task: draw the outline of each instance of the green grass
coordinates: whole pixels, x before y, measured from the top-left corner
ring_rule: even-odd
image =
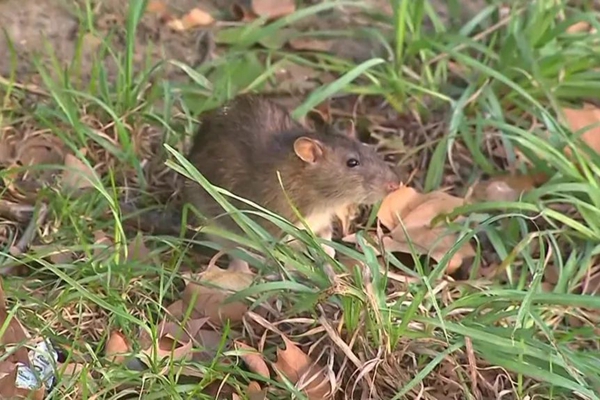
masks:
[[[164,236],[145,237],[156,262],[127,261],[123,250],[136,235],[124,226],[118,201],[132,195],[149,204],[164,200],[152,190],[156,177],[148,174],[136,150],[137,133],[148,123],[163,129],[165,146],[157,151],[168,160],[169,179],[180,173],[198,180],[226,205],[228,195],[210,186],[177,152],[179,141],[194,132],[197,115],[244,91],[263,91],[280,61],[286,59],[336,74],[337,79],[312,91],[293,115],[300,118],[325,99],[342,92],[386,100],[398,113],[417,112],[427,121],[439,118],[440,110],[447,110],[447,128],[442,137],[419,139],[428,169],[418,172],[414,185],[428,192],[447,184],[450,162],[459,163],[467,156],[470,174],[453,190],[460,196],[481,174],[503,173],[503,166],[491,157],[486,144],[501,143],[508,163],[523,171],[544,171],[551,177],[546,184],[525,194],[520,202],[497,202],[470,204],[454,212],[469,216],[461,227],[467,240],[476,239],[478,247],[499,257],[498,272],[506,272],[507,279],[477,280],[481,259],[476,258],[468,281],[444,281],[445,260],[435,267],[419,262],[413,271],[391,254],[386,259],[389,270],[416,278],[411,284],[398,283],[391,274],[381,274],[376,256],[367,246],[363,252],[334,243],[337,252],[366,265],[344,274],[345,266],[334,262],[337,279],[333,284],[322,267],[325,257],[316,240],[265,210],[256,211],[308,245],[313,259],[282,246],[266,246],[265,234],[242,213],[236,218],[248,234],[247,243],[280,265],[293,265],[299,274],[284,273],[283,281],[263,281],[235,296],[259,302],[277,298],[283,311],[272,322],[304,316],[314,323],[289,322],[287,329],[297,335],[321,325],[319,318],[326,316],[335,330],[342,324],[341,337],[350,347],[363,363],[376,360],[376,371],[361,370],[383,398],[414,399],[424,387],[430,400],[442,385],[465,399],[475,399],[479,390],[491,398],[489,374],[506,376],[498,390],[509,390],[516,399],[600,399],[600,371],[598,343],[600,297],[581,294],[580,286],[596,263],[600,241],[600,190],[598,186],[600,158],[559,122],[561,105],[598,97],[599,35],[565,33],[572,23],[585,20],[600,29],[595,12],[572,8],[559,1],[515,2],[510,19],[502,19],[495,4],[487,7],[465,24],[445,28],[432,2],[402,2],[396,15],[389,17],[358,3],[354,5],[379,24],[364,29],[385,43],[386,54],[355,64],[328,54],[289,51],[276,42],[267,48],[255,46],[298,20],[340,6],[329,2],[302,8],[295,14],[268,24],[261,20],[244,27],[221,28],[216,40],[230,47],[222,57],[194,69],[174,62],[192,82],[184,84],[159,80],[164,64],[135,70],[133,39],[145,2],[132,0],[128,19],[125,51],[119,55],[105,43],[101,51],[114,55],[121,69],[113,86],[103,65],[96,64],[90,85],[81,86],[55,65],[37,63],[47,95],[31,109],[4,108],[1,122],[24,130],[25,122],[56,134],[72,152],[85,147],[96,149],[87,156],[91,165],[103,164],[93,190],[77,198],[47,187],[38,196],[51,208],[41,245],[17,259],[9,255],[8,246],[0,250],[0,264],[29,265],[27,276],[4,278],[10,308],[28,329],[51,339],[75,362],[85,362],[93,377],[82,374],[61,381],[50,398],[75,398],[76,387],[82,388],[81,398],[115,399],[126,393],[143,393],[143,399],[215,398],[205,392],[207,387],[224,381],[244,396],[249,380],[259,380],[239,362],[235,350],[215,350],[214,362],[193,365],[205,378],[177,383],[179,365],[171,365],[166,376],[158,360],[141,372],[108,362],[103,351],[111,330],[120,330],[133,339],[143,330],[156,333],[165,307],[181,296],[181,269],[194,264],[182,240]],[[72,249],[79,258],[63,264],[51,263],[47,255],[56,249]],[[350,389],[361,372],[350,362],[342,373],[342,388]],[[543,273],[550,267],[557,269],[557,282],[550,292],[541,290]],[[4,102],[22,96],[20,86],[1,83]],[[93,238],[97,230],[112,236],[113,245],[103,251]],[[90,7],[81,7],[86,29],[92,29]],[[297,341],[310,344],[328,333],[320,331]],[[289,399],[293,390],[284,383],[272,383]],[[462,78],[450,73],[450,60],[464,70]],[[566,145],[576,154],[577,166],[560,149]],[[333,344],[337,369],[346,355]],[[521,163],[518,154],[524,154],[534,165]],[[273,345],[265,353],[274,360]],[[272,334],[267,343],[280,344]],[[477,389],[472,374],[479,373]],[[476,366],[467,357],[472,350]],[[333,29],[328,35],[346,34]],[[406,159],[416,164],[414,154]]]

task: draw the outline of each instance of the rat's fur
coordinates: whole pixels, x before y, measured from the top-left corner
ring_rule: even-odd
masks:
[[[381,200],[398,182],[398,178],[373,149],[348,136],[308,131],[293,119],[284,108],[265,98],[253,95],[241,95],[224,106],[201,117],[201,125],[188,156],[189,160],[208,181],[237,195],[252,201],[298,225],[300,221],[288,201],[288,197],[314,232],[329,236],[333,215],[339,210],[351,204],[369,204]],[[184,189],[184,199],[208,218],[224,214],[224,210],[199,184],[188,180]],[[294,142],[301,137],[306,137],[318,142],[321,156],[313,162],[303,161],[294,150]],[[239,229],[233,220],[226,217],[220,217],[213,222],[230,231],[239,233]],[[257,222],[273,235],[279,233],[277,227],[263,218],[255,218]],[[360,160],[360,166],[350,169],[346,164],[349,158]],[[239,209],[250,209],[247,204],[229,199]],[[277,174],[281,176],[282,188]]]

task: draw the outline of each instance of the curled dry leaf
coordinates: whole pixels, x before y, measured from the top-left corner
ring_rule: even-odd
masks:
[[[247,394],[249,400],[266,400],[267,396],[267,388],[263,389],[260,386],[260,384],[254,381],[251,381],[248,386]]]
[[[202,26],[206,26],[211,25],[214,21],[214,19],[210,13],[199,8],[194,8],[180,19],[172,19],[167,22],[167,26],[172,29],[176,31],[185,31],[194,28]]]
[[[564,108],[563,112],[567,123],[573,132],[580,135],[581,140],[587,144],[591,149],[600,154],[600,108],[586,102],[581,109]],[[564,152],[568,155],[571,155],[571,150],[567,147]]]
[[[196,317],[207,316],[213,324],[221,324],[228,320],[232,322],[240,322],[249,307],[244,302],[234,302],[223,304],[231,292],[237,292],[245,289],[249,287],[253,281],[254,275],[249,269],[243,270],[228,269],[224,270],[214,265],[210,265],[204,272],[199,275],[200,283],[196,283],[192,282],[188,283],[182,295],[183,305],[184,309],[187,309],[188,305],[192,304]],[[208,284],[206,287],[202,284]],[[207,286],[213,285],[217,287]]]
[[[268,379],[270,378],[270,373],[267,365],[264,360],[262,355],[257,350],[250,346],[240,341],[235,341],[235,345],[238,350],[244,350],[244,353],[239,355],[246,364],[251,371],[256,373]]]
[[[121,364],[125,360],[125,356],[131,352],[131,348],[125,336],[121,332],[117,331],[113,331],[110,336],[106,344],[105,352],[107,359],[114,363]]]
[[[93,187],[93,183],[96,179],[95,171],[90,167],[74,155],[68,154],[65,157],[65,169],[62,173],[62,184],[65,189],[70,190],[84,189],[85,188]],[[85,156],[86,151],[82,148],[81,153]]]
[[[455,197],[443,192],[433,192],[422,194],[409,187],[404,187],[392,193],[384,199],[378,214],[379,221],[391,231],[387,239],[382,242],[388,251],[410,252],[410,242],[417,252],[429,255],[438,262],[453,248],[457,241],[456,234],[446,232],[445,225],[431,226],[431,221],[440,214],[447,213],[465,204],[464,199]],[[467,243],[458,249],[449,262],[446,272],[451,274],[460,267],[464,258],[474,257],[475,253],[471,245]],[[403,221],[401,225],[398,217]]]
[[[271,19],[279,18],[290,14],[294,13],[296,9],[295,0],[251,0],[251,7],[253,12],[257,15],[261,17],[267,17]]]
[[[331,383],[323,369],[319,366],[314,364],[310,357],[306,354],[292,342],[284,336],[285,350],[277,349],[277,360],[274,364],[274,368],[280,373],[284,374],[291,382],[295,384],[304,391],[310,400],[319,400],[331,398],[332,392]]]

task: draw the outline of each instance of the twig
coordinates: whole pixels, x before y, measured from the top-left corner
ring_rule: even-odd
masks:
[[[49,210],[46,204],[42,203],[42,204],[38,213],[32,217],[27,227],[23,233],[17,244],[10,248],[10,254],[15,257],[20,256],[24,252],[34,239],[37,232],[37,228],[44,223],[47,216]]]
[[[24,205],[5,200],[0,200],[0,217],[6,218],[22,223],[29,221],[32,217],[34,213],[35,209],[32,205]]]
[[[16,82],[12,82],[0,75],[0,85],[11,86],[31,93],[47,97],[50,97],[49,93],[46,92],[37,86],[32,84],[23,84]]]

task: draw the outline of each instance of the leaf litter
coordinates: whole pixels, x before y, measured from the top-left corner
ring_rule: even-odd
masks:
[[[232,344],[251,352],[240,356],[249,370],[265,377],[271,377],[269,366],[276,372],[276,380],[286,379],[304,390],[308,398],[326,398],[333,389],[329,366],[317,365],[307,350],[324,338],[315,334],[321,326],[307,328],[298,321],[282,321],[282,316],[274,313],[279,318],[272,326],[289,326],[303,343],[298,345],[276,329],[260,329],[248,321],[251,314],[249,301],[225,302],[229,296],[252,285],[259,278],[250,270],[224,270],[212,265],[203,272],[194,276],[186,276],[185,286],[179,299],[165,307],[164,319],[158,326],[155,337],[145,330],[137,336],[129,337],[119,330],[112,330],[105,348],[105,357],[115,363],[124,363],[132,355],[148,361],[169,359],[186,364],[185,375],[204,377],[192,363],[199,360],[211,362],[218,356],[223,363],[227,359],[220,348],[224,326],[251,327],[265,336],[259,337],[235,331],[225,340],[226,348]],[[428,254],[438,263],[458,241],[457,233],[449,229],[444,219],[432,226],[433,220],[467,203],[464,199],[442,192],[419,193],[416,189],[405,187],[385,200],[379,211],[378,220],[389,232],[383,234],[380,228],[372,239],[386,250],[396,252],[410,252],[409,240],[421,254]],[[90,187],[82,175],[90,178],[101,173],[59,147],[30,145],[20,147],[19,157],[24,165],[37,165],[44,159],[71,166],[79,173],[62,178],[70,187],[81,188]],[[175,18],[163,2],[151,1],[147,12],[158,14],[163,24],[181,34],[215,24],[214,15],[194,6]],[[521,194],[537,185],[535,179],[528,177],[512,179],[499,178],[484,182],[483,200],[516,201]],[[296,8],[292,2],[254,1],[243,18],[250,21],[261,15],[273,19],[290,14]],[[377,360],[383,366],[379,371],[378,379],[396,378],[396,382],[386,384],[394,387],[410,380],[408,365],[392,365],[392,360],[370,354],[363,362]],[[284,41],[294,50],[330,52],[343,41],[312,39],[302,37]],[[313,89],[314,83],[304,83],[312,71],[291,68],[293,73],[285,75],[275,87],[293,92]],[[151,256],[142,235],[138,233],[127,246],[127,261],[152,264],[160,262]],[[94,230],[95,244],[99,249],[91,256],[98,262],[109,259],[116,246],[107,229]],[[565,112],[572,127],[583,127],[598,120],[594,106],[586,106],[585,112]],[[450,274],[459,265],[474,254],[471,243],[464,243],[450,260],[446,273]],[[274,388],[269,385],[252,381],[248,385],[246,394],[254,399],[263,398]],[[0,153],[4,159],[15,160],[15,149],[6,146]],[[342,216],[343,236],[348,237],[352,235],[347,216]],[[66,368],[74,374],[84,372],[84,364],[68,364]],[[443,366],[445,376],[456,377],[455,366],[448,363]],[[594,134],[581,136],[596,151]],[[99,38],[94,37],[86,41],[97,46]],[[78,254],[60,261],[66,263],[82,255]],[[141,343],[140,349],[133,349],[130,343]],[[344,340],[354,344],[354,338],[344,337]],[[12,380],[11,370],[3,379]],[[276,346],[276,358],[269,352]],[[92,151],[89,158],[101,157]],[[279,306],[285,308],[285,301],[280,301]],[[241,340],[257,345],[253,346],[245,344]],[[597,274],[591,276],[588,282],[596,278]],[[161,373],[169,373],[165,366]],[[414,371],[419,371],[418,366],[413,365]],[[394,366],[387,372],[388,364]],[[285,82],[288,78],[297,82]],[[592,291],[586,286],[585,291]]]

